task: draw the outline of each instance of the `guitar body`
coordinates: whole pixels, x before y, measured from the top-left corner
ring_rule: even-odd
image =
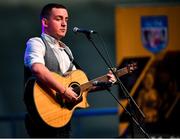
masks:
[[[52,89],[51,89],[39,82],[34,79],[29,79],[29,80],[26,84],[25,88],[24,99],[26,106],[27,109],[30,115],[33,119],[38,119],[34,122],[37,122],[37,124],[45,124],[55,128],[61,127],[66,125],[70,120],[72,116],[73,112],[76,108],[85,108],[89,106],[87,102],[87,95],[88,91],[92,89],[94,87],[94,83],[101,82],[108,82],[109,78],[105,75],[89,81],[86,75],[83,71],[79,70],[75,70],[70,72],[64,76],[60,76],[60,75],[52,72],[53,77],[66,88],[71,87],[72,87],[74,92],[78,95],[78,101],[74,103],[72,102],[67,102],[59,93]],[[128,66],[123,68],[116,71],[116,76],[120,77],[128,73],[131,73],[135,68],[136,70],[136,64],[132,64]]]
[[[25,91],[25,101],[27,109],[32,116],[42,122],[43,122],[48,125],[56,128],[61,127],[67,124],[70,120],[74,110],[78,107],[81,108],[85,108],[89,106],[87,102],[87,91],[82,92],[82,90],[78,87],[82,84],[88,82],[88,81],[87,77],[83,71],[79,70],[76,70],[69,73],[69,74],[65,76],[61,76],[55,73],[52,73],[53,77],[60,83],[66,87],[78,88],[78,93],[79,99],[78,103],[75,104],[66,102],[59,94],[58,96],[55,90],[50,89],[34,80],[35,81],[29,81],[26,86]]]

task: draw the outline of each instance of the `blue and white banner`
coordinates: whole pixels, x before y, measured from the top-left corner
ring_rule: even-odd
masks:
[[[167,46],[168,38],[168,21],[167,16],[142,16],[141,19],[141,24],[142,42],[144,47],[153,53],[157,53],[159,52]]]

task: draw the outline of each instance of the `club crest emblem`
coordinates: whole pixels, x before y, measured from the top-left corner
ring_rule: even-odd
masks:
[[[141,24],[142,42],[144,47],[153,53],[157,53],[159,52],[167,46],[168,36],[168,25],[167,16],[142,16],[141,19]]]

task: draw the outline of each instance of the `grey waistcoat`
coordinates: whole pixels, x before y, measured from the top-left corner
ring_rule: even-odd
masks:
[[[47,42],[42,36],[41,38],[44,43],[46,49],[45,51],[45,55],[44,57],[45,61],[45,65],[50,71],[55,72],[61,75],[62,75],[62,73],[59,67],[59,64],[57,59],[53,51]],[[34,78],[29,68],[30,67],[25,67],[24,65],[24,81],[25,85],[26,83],[30,78]],[[69,67],[68,71],[71,71],[74,65],[73,63],[75,62],[73,61],[74,59],[71,52],[69,48],[65,45],[65,51],[68,55],[70,59],[71,63]]]
[[[45,60],[45,65],[49,70],[57,73],[61,75],[62,75],[62,73],[59,67],[59,64],[57,59],[52,49],[47,42],[42,36],[41,38],[43,41],[45,45],[46,49],[44,58]],[[65,51],[69,57],[69,58],[71,62],[70,66],[69,67],[68,71],[71,71],[74,65],[73,62],[74,59],[71,52],[70,51],[70,50],[65,44],[64,48],[65,46]]]

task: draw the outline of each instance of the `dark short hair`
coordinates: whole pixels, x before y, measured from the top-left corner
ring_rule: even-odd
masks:
[[[55,3],[50,3],[46,5],[42,8],[40,15],[40,19],[45,18],[49,19],[48,18],[50,15],[50,11],[51,13],[52,8],[60,8],[68,10],[67,9],[64,5],[63,5]]]

